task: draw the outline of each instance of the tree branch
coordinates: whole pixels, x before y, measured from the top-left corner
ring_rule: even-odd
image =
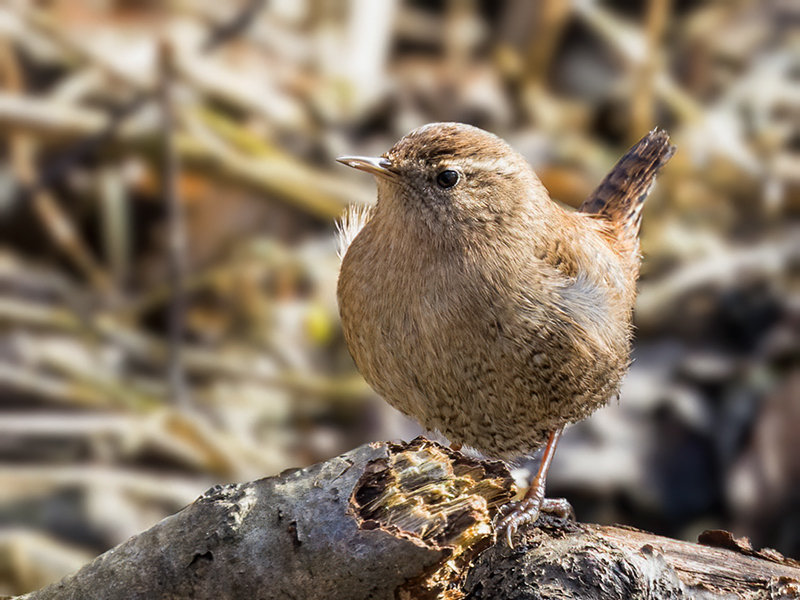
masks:
[[[503,463],[479,461],[420,438],[408,444],[372,443],[320,464],[250,483],[214,487],[184,510],[104,554],[63,581],[23,597],[27,600],[62,598],[167,598],[222,599],[321,598],[332,599],[385,598],[538,598],[542,599],[625,598],[658,600],[664,598],[800,598],[800,565],[772,551],[757,552],[723,532],[711,532],[704,537],[711,546],[671,540],[632,529],[572,523],[546,516],[522,532],[513,549],[496,542],[492,523],[500,506],[512,496],[513,481]]]

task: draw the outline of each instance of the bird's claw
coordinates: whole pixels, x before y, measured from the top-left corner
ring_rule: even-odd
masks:
[[[535,522],[538,518],[540,509],[544,502],[541,498],[529,498],[516,503],[512,503],[508,504],[501,509],[501,518],[498,523],[497,528],[498,532],[504,535],[506,541],[509,547],[513,549],[513,537],[516,533],[521,525]]]
[[[575,511],[565,498],[540,498],[532,497],[517,503],[510,503],[501,508],[501,517],[497,525],[497,531],[503,535],[510,548],[514,547],[513,538],[520,526],[537,521],[541,513],[553,514],[562,518],[575,520]]]

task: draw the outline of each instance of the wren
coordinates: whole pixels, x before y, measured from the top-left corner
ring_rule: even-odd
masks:
[[[343,157],[338,161],[377,176],[377,204],[370,209],[352,209],[340,225],[342,263],[337,289],[344,336],[357,366],[369,384],[392,405],[429,430],[439,430],[453,444],[471,446],[487,456],[513,461],[547,443],[541,466],[523,501],[507,509],[498,526],[510,543],[519,525],[536,520],[540,510],[571,511],[565,500],[544,498],[545,476],[563,426],[586,417],[616,394],[630,361],[631,320],[640,260],[638,236],[642,206],[659,169],[675,151],[666,133],[656,129],[630,149],[578,211],[566,210],[554,202],[526,160],[499,137],[474,127],[456,123],[432,123],[410,132],[379,158]]]

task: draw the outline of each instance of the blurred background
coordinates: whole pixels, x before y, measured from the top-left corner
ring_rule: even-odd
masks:
[[[664,171],[644,211],[643,251],[634,363],[619,400],[568,431],[554,460],[548,495],[567,495],[582,521],[625,524],[693,541],[704,528],[725,528],[798,559],[800,550],[800,65],[800,7],[789,0],[571,0],[440,0],[279,0],[253,2],[92,0],[4,1],[0,2],[0,586],[0,593],[21,593],[53,581],[190,502],[215,483],[249,480],[323,460],[368,441],[415,437],[421,430],[378,399],[356,372],[343,342],[337,314],[334,221],[347,204],[372,201],[373,180],[333,161],[340,154],[380,154],[411,128],[437,119],[468,122],[502,135],[531,161],[555,200],[576,207],[627,148],[656,124],[669,130],[679,150]]]

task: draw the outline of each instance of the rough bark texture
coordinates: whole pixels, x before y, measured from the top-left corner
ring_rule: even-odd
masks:
[[[201,599],[342,598],[466,598],[525,599],[800,598],[800,565],[772,551],[756,551],[725,532],[708,532],[702,539],[707,545],[679,542],[632,529],[581,524],[546,517],[520,533],[514,549],[496,541],[492,524],[498,509],[513,494],[513,482],[503,464],[472,459],[420,438],[408,444],[370,444],[318,465],[250,483],[213,488],[187,508],[99,557],[72,576],[23,598],[30,600],[61,598],[186,598]]]

